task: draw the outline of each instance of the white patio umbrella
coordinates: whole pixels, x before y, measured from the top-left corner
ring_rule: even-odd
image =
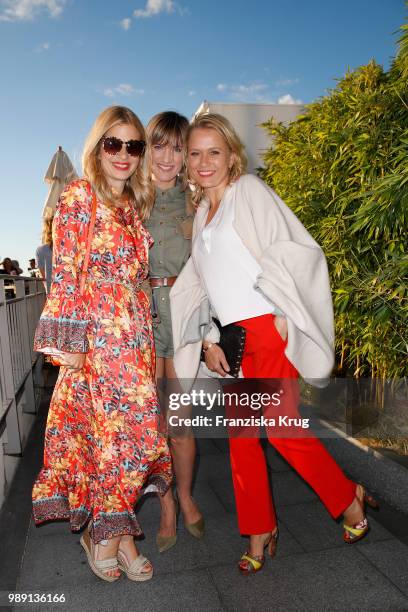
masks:
[[[59,146],[57,151],[54,155],[49,166],[44,178],[44,181],[50,184],[50,190],[44,205],[42,215],[43,219],[48,219],[53,217],[58,199],[66,184],[75,179],[78,178],[75,170],[68,156],[63,150],[61,146]]]

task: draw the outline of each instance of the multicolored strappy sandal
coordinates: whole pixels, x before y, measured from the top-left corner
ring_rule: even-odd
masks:
[[[367,493],[362,485],[357,485],[358,489],[356,489],[356,497],[364,514],[364,518],[356,524],[350,525],[343,523],[344,532],[343,537],[344,542],[351,544],[361,540],[367,534],[370,529],[367,518],[365,515],[365,503],[374,509],[380,507],[374,497]]]
[[[247,550],[242,556],[238,564],[238,567],[242,574],[247,575],[255,573],[261,570],[263,566],[265,561],[265,555],[260,556],[250,555]],[[275,556],[276,554],[278,535],[278,529],[272,534],[271,534],[264,546],[264,548],[268,547],[268,553],[271,558]]]
[[[363,520],[356,524],[350,526],[345,523],[343,525],[344,530],[343,539],[348,544],[354,543],[360,540],[368,533],[369,529],[368,521],[366,517]]]
[[[278,529],[276,529],[276,530],[272,535],[271,539],[268,545],[268,553],[271,558],[275,557],[277,549],[278,538],[279,534]]]
[[[379,507],[379,505],[375,498],[369,494],[365,491],[364,492],[364,502],[368,504],[371,508],[378,509]]]

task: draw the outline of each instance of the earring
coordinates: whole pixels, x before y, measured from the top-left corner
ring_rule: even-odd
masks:
[[[196,183],[190,178],[187,171],[186,171],[185,175],[185,179],[189,187],[192,192],[196,191],[197,187]]]

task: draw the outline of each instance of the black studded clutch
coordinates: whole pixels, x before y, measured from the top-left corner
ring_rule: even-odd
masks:
[[[239,376],[239,371],[241,366],[245,343],[246,331],[244,327],[232,323],[222,327],[218,319],[213,319],[220,332],[220,339],[218,344],[224,353],[230,369],[229,375],[230,375],[236,378]],[[201,361],[205,361],[204,350],[201,353]]]

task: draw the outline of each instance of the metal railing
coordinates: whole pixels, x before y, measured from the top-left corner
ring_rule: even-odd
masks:
[[[0,438],[3,443],[3,455],[21,455],[28,433],[27,428],[32,426],[32,419],[24,419],[24,414],[36,414],[39,406],[42,383],[42,356],[33,350],[33,340],[36,326],[45,301],[45,289],[41,280],[30,277],[0,276]]]

